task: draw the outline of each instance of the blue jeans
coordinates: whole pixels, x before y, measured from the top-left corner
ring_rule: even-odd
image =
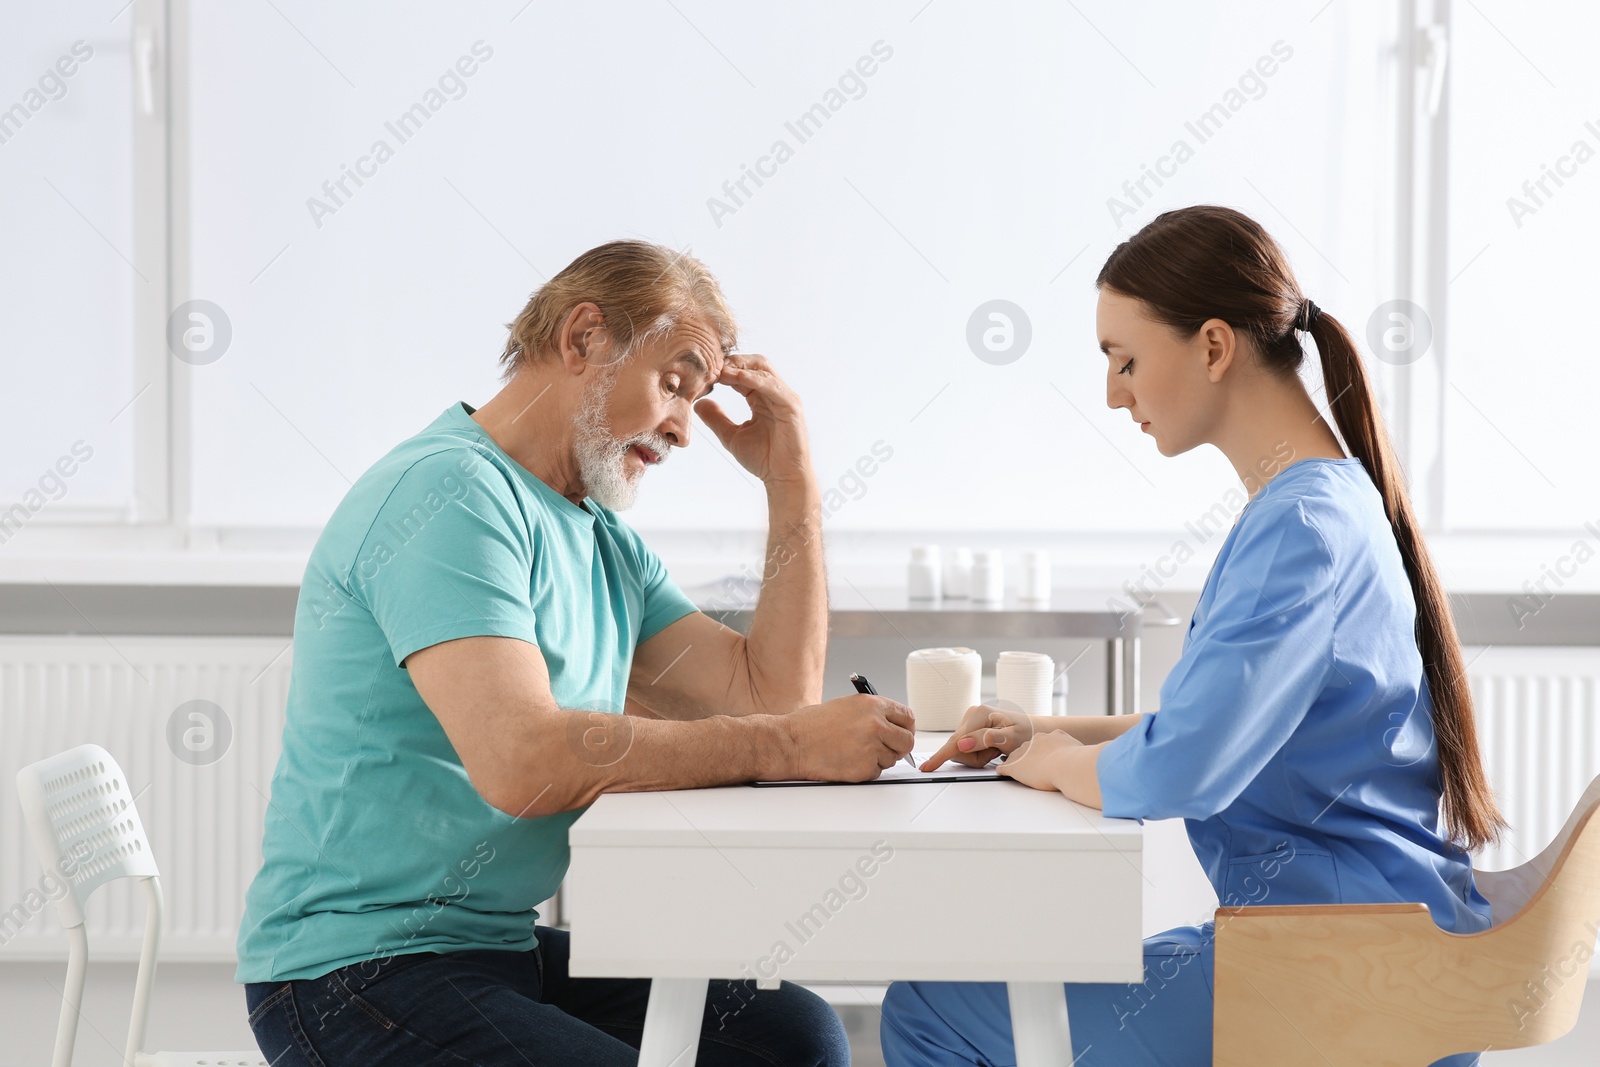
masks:
[[[245,985],[250,1024],[262,1053],[276,1067],[501,1067],[543,1067],[547,1064],[635,1065],[651,983],[646,979],[572,978],[568,972],[568,934],[552,928],[537,927],[537,948],[530,951],[473,950],[447,953],[410,953],[348,966],[315,979]],[[757,991],[751,981],[711,981],[696,1062],[703,1067],[762,1065],[847,1067],[850,1049],[838,1016],[825,1001],[801,987],[784,982],[778,990]]]

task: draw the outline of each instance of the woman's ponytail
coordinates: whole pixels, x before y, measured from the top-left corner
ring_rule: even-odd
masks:
[[[1285,374],[1296,374],[1305,357],[1295,330],[1310,332],[1320,355],[1327,400],[1338,429],[1354,458],[1359,458],[1381,495],[1408,577],[1416,606],[1415,637],[1425,672],[1438,755],[1442,808],[1449,837],[1471,851],[1495,841],[1505,826],[1483,768],[1476,733],[1473,703],[1449,605],[1415,518],[1404,481],[1362,361],[1346,328],[1303,297],[1278,244],[1253,219],[1229,208],[1201,205],[1163,213],[1112,251],[1095,284],[1141,300],[1155,318],[1189,338],[1209,319],[1220,318],[1249,339],[1266,368]]]
[[[1360,460],[1380,492],[1411,586],[1416,607],[1415,635],[1428,683],[1441,778],[1443,811],[1450,836],[1471,851],[1495,841],[1504,825],[1482,764],[1477,738],[1474,709],[1459,641],[1446,596],[1418,526],[1396,456],[1376,404],[1374,393],[1354,342],[1343,325],[1326,313],[1312,316],[1309,331],[1320,355],[1326,396],[1339,431],[1352,455]]]

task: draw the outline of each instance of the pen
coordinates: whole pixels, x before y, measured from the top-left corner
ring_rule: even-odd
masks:
[[[852,673],[850,677],[852,684],[858,693],[870,695],[878,695],[876,690],[867,678],[857,673]],[[911,754],[907,753],[902,759],[914,770],[919,769]]]

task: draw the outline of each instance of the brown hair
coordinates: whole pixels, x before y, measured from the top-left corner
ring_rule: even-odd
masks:
[[[503,381],[552,350],[571,309],[586,301],[597,304],[620,354],[615,362],[621,363],[645,343],[677,327],[685,315],[698,314],[708,318],[720,338],[725,356],[736,343],[736,326],[717,281],[698,259],[644,241],[615,241],[588,250],[534,292],[514,322],[507,325],[510,335],[501,359]]]
[[[1324,384],[1337,427],[1352,455],[1359,459],[1378,488],[1404,562],[1416,604],[1415,634],[1432,702],[1445,819],[1451,839],[1473,851],[1497,839],[1505,824],[1483,770],[1476,733],[1473,703],[1449,604],[1417,524],[1403,477],[1355,343],[1343,325],[1327,313],[1313,316],[1310,331],[1320,355]],[[1222,319],[1246,338],[1266,368],[1285,375],[1296,374],[1305,356],[1294,329],[1305,299],[1280,248],[1258,223],[1236,210],[1203,204],[1161,214],[1113,251],[1096,278],[1096,288],[1106,288],[1144,302],[1148,315],[1188,339],[1209,319]]]

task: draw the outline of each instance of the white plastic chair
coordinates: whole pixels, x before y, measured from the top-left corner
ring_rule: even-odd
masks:
[[[124,1061],[130,1067],[210,1067],[224,1065],[267,1066],[261,1052],[149,1053],[142,1051],[161,930],[163,903],[158,869],[123,773],[113,757],[100,746],[86,744],[25,767],[16,775],[22,809],[41,864],[69,888],[55,904],[70,939],[68,969],[52,1064],[56,1067],[71,1067],[86,975],[88,946],[83,906],[95,889],[120,878],[140,878],[149,902]]]

